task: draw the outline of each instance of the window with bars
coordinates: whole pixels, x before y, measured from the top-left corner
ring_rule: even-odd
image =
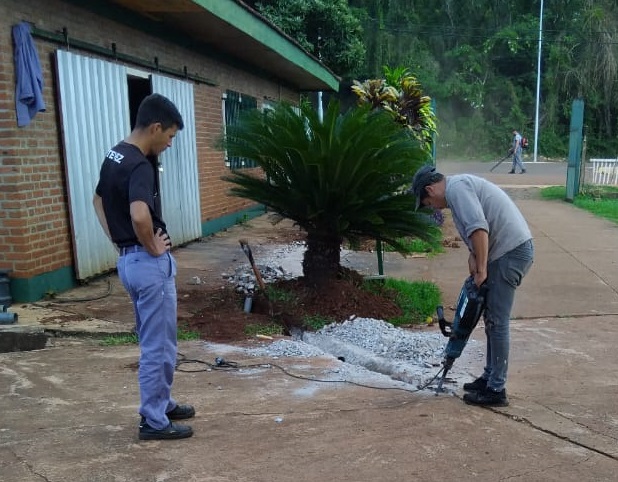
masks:
[[[227,90],[223,97],[223,107],[225,127],[233,125],[237,122],[241,113],[245,111],[257,108],[257,99],[251,96],[245,95],[231,90]],[[225,158],[226,166],[232,169],[239,169],[256,167],[255,161],[236,156],[228,156],[226,151]]]

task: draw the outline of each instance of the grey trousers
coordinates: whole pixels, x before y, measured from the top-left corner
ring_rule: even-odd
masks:
[[[534,254],[534,246],[532,240],[528,240],[488,265],[488,284],[487,307],[485,313],[485,330],[487,342],[486,365],[482,377],[487,379],[489,388],[499,391],[505,387],[507,378],[510,341],[510,317],[516,288],[520,285],[522,280],[529,270],[533,262]]]

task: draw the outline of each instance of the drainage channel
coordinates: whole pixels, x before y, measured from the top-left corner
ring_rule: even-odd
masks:
[[[384,375],[388,379],[408,385],[408,389],[415,391],[421,386],[432,380],[441,369],[444,349],[447,340],[441,334],[401,329],[381,320],[366,318],[354,318],[339,324],[328,325],[316,332],[296,333],[293,340],[281,340],[263,347],[255,354],[278,357],[283,356],[316,356],[316,348],[319,353],[330,355],[343,362],[338,373],[343,376],[347,374],[359,378],[372,378],[372,374]],[[455,383],[457,376],[469,378],[469,374],[460,370],[468,365],[462,362],[460,367],[449,374],[449,380]],[[474,347],[469,347],[471,353],[475,352]],[[479,356],[483,354],[477,349]]]

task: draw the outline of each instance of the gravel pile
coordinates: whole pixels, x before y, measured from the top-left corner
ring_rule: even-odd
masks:
[[[275,359],[282,357],[308,357],[331,356],[343,362],[329,369],[325,369],[322,377],[369,382],[379,380],[395,385],[404,385],[414,388],[431,380],[440,369],[447,340],[439,333],[404,330],[382,320],[354,317],[341,323],[333,323],[314,333],[307,332],[297,339],[282,339],[270,343],[264,342],[261,347],[243,350],[254,357],[269,357]],[[305,242],[295,242],[271,250],[256,257],[258,268],[266,284],[282,279],[292,279],[302,274],[301,260],[306,247]],[[256,286],[256,279],[249,263],[236,267],[234,272],[221,274],[226,281],[235,285],[237,291],[247,294],[253,292]],[[454,382],[463,375],[468,380],[470,372],[464,373],[465,369],[484,356],[475,342],[470,341],[464,353],[467,357],[460,357],[448,377]]]
[[[395,386],[404,386],[414,389],[431,381],[441,368],[443,354],[447,339],[438,333],[417,332],[398,328],[382,320],[363,318],[353,318],[340,323],[331,324],[314,333],[307,332],[302,335],[302,340],[286,339],[264,344],[260,347],[246,350],[252,356],[277,358],[284,357],[306,357],[331,356],[343,362],[329,369],[325,369],[322,375],[332,379],[371,383],[377,381]],[[467,381],[470,377],[470,372],[465,373],[465,369],[469,367],[473,357],[480,358],[482,353],[474,341],[470,341],[466,349],[468,356],[459,358],[448,376],[451,382],[457,383],[463,377]]]
[[[366,318],[354,318],[341,323],[333,323],[322,328],[317,333],[334,337],[340,340],[357,346],[388,359],[406,361],[427,367],[439,365],[443,352],[446,339],[439,333],[416,333],[400,329],[385,321]]]
[[[299,340],[281,339],[261,347],[248,350],[251,355],[258,357],[270,357],[274,358],[283,357],[311,357],[324,356],[328,354],[320,349],[314,346]]]
[[[256,287],[257,281],[252,268],[250,264],[244,264],[236,267],[233,273],[222,273],[222,277],[229,283],[234,284],[235,288],[237,292],[246,294],[253,293]],[[279,280],[285,280],[294,278],[293,274],[290,273],[281,266],[277,266],[265,264],[258,264],[256,265],[265,284],[273,283]]]

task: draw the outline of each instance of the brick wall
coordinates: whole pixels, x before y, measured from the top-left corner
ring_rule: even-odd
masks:
[[[222,95],[228,88],[258,98],[296,100],[299,94],[276,83],[166,42],[59,0],[1,0],[0,5],[0,160],[0,269],[11,269],[13,278],[28,278],[72,265],[72,243],[64,168],[61,152],[61,137],[58,123],[55,80],[53,76],[53,54],[59,46],[46,41],[35,39],[44,75],[44,99],[48,110],[38,114],[32,123],[24,128],[16,128],[14,85],[15,81],[11,27],[24,19],[47,31],[58,31],[67,26],[70,37],[109,49],[114,41],[119,51],[143,59],[159,58],[160,65],[181,70],[186,65],[189,71],[219,83],[216,87],[200,84],[195,85],[195,103],[198,164],[202,223],[250,207],[251,202],[226,195],[229,186],[219,178],[228,172],[221,152],[215,150],[213,146],[222,129]]]

